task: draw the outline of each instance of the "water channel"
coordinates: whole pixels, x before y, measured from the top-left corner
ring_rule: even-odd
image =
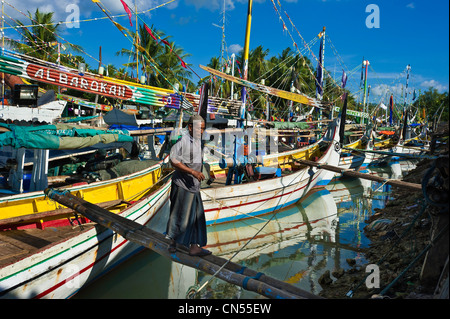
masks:
[[[237,222],[208,227],[208,248],[215,254],[247,267],[275,278],[289,283],[317,295],[322,289],[317,279],[327,270],[332,271],[351,268],[347,262],[348,258],[355,259],[357,263],[364,263],[364,255],[362,251],[370,242],[364,235],[365,220],[378,208],[383,208],[390,199],[390,185],[357,178],[340,177],[324,187],[314,189],[297,204],[272,214]],[[216,299],[227,298],[263,298],[257,294],[232,285],[195,269],[178,264],[147,249],[143,250],[91,284],[81,289],[73,298],[97,298],[170,299],[185,298],[196,289],[200,298]],[[415,167],[415,163],[410,161],[392,162],[389,166],[369,168],[365,172],[388,178],[398,178]],[[149,226],[162,232],[164,227],[161,221],[156,220]],[[206,281],[210,282],[198,291]]]

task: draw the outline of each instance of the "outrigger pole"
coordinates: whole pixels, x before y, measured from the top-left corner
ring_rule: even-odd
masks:
[[[46,189],[45,194],[50,198],[65,206],[69,207],[92,221],[110,229],[128,240],[150,249],[174,261],[200,270],[206,273],[214,275],[223,280],[230,283],[272,299],[322,299],[322,298],[294,286],[261,273],[242,266],[220,257],[212,255],[201,257],[189,255],[187,250],[181,249],[174,253],[169,253],[167,248],[169,244],[169,240],[165,239],[164,235],[134,221],[113,213],[96,205],[86,201],[67,192],[53,189]],[[166,180],[166,176],[161,180]]]

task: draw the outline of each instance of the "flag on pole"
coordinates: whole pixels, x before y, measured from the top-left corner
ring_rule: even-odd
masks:
[[[322,98],[323,90],[323,74],[322,70],[323,56],[323,39],[320,44],[320,50],[318,63],[317,67],[316,80],[316,98],[320,99]]]
[[[393,95],[391,95],[390,98],[390,103],[389,107],[390,111],[389,120],[389,125],[392,126],[393,108]]]
[[[120,0],[124,8],[124,9],[127,13],[129,18],[130,24],[132,26],[133,26],[132,21],[132,14],[130,9],[126,3],[122,0]]]
[[[152,38],[156,41],[157,41],[157,39],[150,28],[145,24],[144,25],[144,26],[146,30]]]
[[[347,81],[347,75],[343,69],[342,80],[341,78],[342,88],[346,87],[345,86]]]
[[[206,123],[207,118],[208,98],[209,83],[207,82],[206,82],[202,85],[200,93],[200,98],[198,110],[198,114],[202,116]]]
[[[177,55],[178,58],[181,62],[181,64],[183,68],[187,68],[187,66],[185,62]]]

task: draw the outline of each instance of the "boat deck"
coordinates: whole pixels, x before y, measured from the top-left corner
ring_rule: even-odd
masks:
[[[58,242],[79,233],[87,227],[94,227],[90,225],[83,225],[83,229],[77,226],[70,226],[52,227],[48,227],[44,229],[31,228],[29,229],[14,230],[0,231],[0,268],[6,265],[13,263],[34,253],[47,246]]]

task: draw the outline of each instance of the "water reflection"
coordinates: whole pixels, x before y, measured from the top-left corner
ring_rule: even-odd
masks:
[[[357,263],[364,263],[364,249],[368,247],[369,241],[364,235],[365,220],[378,208],[383,208],[390,197],[390,185],[354,178],[340,178],[332,182],[324,188],[315,189],[297,204],[273,214],[236,222],[208,227],[208,247],[217,255],[275,278],[288,282],[317,295],[322,290],[317,280],[327,269],[332,272],[350,268],[346,260],[355,259]],[[148,250],[144,251],[79,292],[74,298],[186,298],[188,292],[198,288],[209,279],[209,284],[198,294],[203,298],[261,298],[258,294],[244,290],[189,267],[177,264]],[[389,178],[397,177],[416,166],[412,161],[393,161],[390,166],[372,168],[366,172]],[[162,231],[166,220],[162,217],[158,220],[154,220],[151,227]]]

